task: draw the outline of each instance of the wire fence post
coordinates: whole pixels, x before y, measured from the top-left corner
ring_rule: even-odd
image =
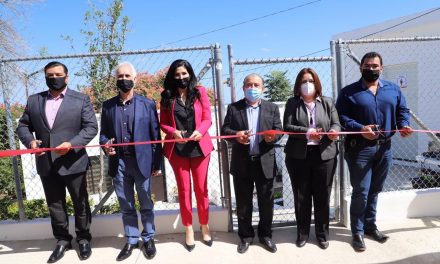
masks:
[[[345,151],[343,141],[340,145],[339,166],[339,176],[340,192],[339,190],[340,199],[339,206],[340,204],[339,217],[339,221],[345,225],[347,225],[346,218],[347,212],[345,211],[344,200],[346,195],[347,185],[347,171],[344,159],[344,153]],[[339,95],[341,90],[345,85],[345,67],[343,53],[344,49],[344,45],[341,40],[337,40],[335,47],[335,57],[337,85],[337,90]]]
[[[336,45],[334,40],[333,40],[331,41],[330,42],[331,62],[331,76],[332,92],[332,96],[333,100],[336,100],[338,93],[337,69],[336,60]],[[341,221],[340,215],[341,207],[340,200],[341,202],[341,196],[340,189],[341,191],[340,180],[341,175],[340,173],[339,166],[340,168],[340,163],[338,163],[337,166],[334,179],[334,200],[335,216],[335,220],[339,222]],[[339,149],[341,148],[340,143],[341,142],[337,142]],[[341,159],[340,156],[339,159]]]
[[[232,217],[231,194],[230,184],[229,169],[229,165],[227,153],[227,145],[225,141],[221,140],[219,152],[221,153],[223,181],[224,185],[224,196],[222,200],[223,206],[228,209],[228,231],[233,231],[232,222]],[[218,106],[219,125],[219,129],[221,129],[226,113],[224,97],[224,93],[222,85],[222,72],[223,66],[221,56],[221,49],[219,45],[220,44],[216,44],[214,50],[215,81],[216,82],[218,102],[219,108]]]
[[[230,88],[231,98],[231,103],[236,102],[235,86],[234,73],[234,68],[233,53],[232,46],[230,45],[228,45],[228,52],[229,70],[229,78],[228,83]]]
[[[15,134],[12,115],[11,111],[10,98],[10,93],[7,87],[7,84],[5,78],[5,64],[0,62],[0,85],[2,89],[3,96],[5,109],[5,116],[7,129],[8,141],[10,150],[16,149]],[[21,182],[19,171],[18,160],[17,156],[11,157],[13,173],[15,183],[15,187],[18,205],[19,213],[19,220],[23,221],[26,219],[25,214]]]

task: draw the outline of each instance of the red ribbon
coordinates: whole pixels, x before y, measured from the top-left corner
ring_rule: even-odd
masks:
[[[133,145],[156,144],[160,143],[181,142],[186,142],[191,139],[170,139],[168,140],[143,141],[137,142],[120,143],[110,144],[95,145],[79,146],[72,146],[71,149],[91,148],[109,146],[107,147],[111,147],[128,146]],[[31,149],[9,150],[4,150],[0,151],[0,158],[4,157],[8,157],[26,154],[33,154],[51,151],[59,150],[64,148],[39,148],[37,149]],[[230,135],[226,136],[211,136],[210,139],[221,139],[236,138],[236,135]]]
[[[189,139],[171,139],[167,140],[158,140],[152,141],[132,142],[126,143],[108,144],[98,145],[76,146],[72,146],[71,149],[91,148],[108,146],[111,147],[128,146],[133,145],[156,144],[160,143],[183,142],[189,141]],[[0,157],[8,157],[26,154],[32,154],[46,152],[50,151],[59,150],[59,148],[39,148],[37,149],[32,149],[10,150],[4,150],[0,151]],[[251,135],[281,135],[308,134],[303,132],[289,132],[277,130],[268,130],[260,132]],[[369,132],[352,132],[348,131],[346,132],[318,132],[314,134],[323,135],[339,135],[362,134],[371,133]],[[237,138],[237,135],[229,135],[225,136],[211,136],[210,139],[224,139]],[[440,131],[436,130],[411,130],[412,132],[427,133],[440,133]],[[387,131],[381,131],[381,133],[392,132],[399,132],[402,130],[391,130]]]

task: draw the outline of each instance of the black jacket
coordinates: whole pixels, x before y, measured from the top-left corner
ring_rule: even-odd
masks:
[[[234,135],[239,131],[248,130],[248,124],[245,99],[243,99],[234,103],[229,106],[227,112],[222,129],[222,135]],[[282,130],[279,109],[276,104],[262,100],[260,107],[259,127],[257,132],[260,132],[268,130]],[[230,170],[231,174],[235,176],[246,176],[246,166],[249,153],[249,145],[245,145],[238,143],[235,139],[231,139],[232,147]],[[282,136],[278,136],[276,140],[270,143],[266,142],[263,137],[259,137],[259,144],[260,158],[264,174],[267,179],[270,179],[274,177],[276,168],[275,163],[275,156],[274,143]]]
[[[286,132],[297,132],[306,133],[309,128],[309,120],[306,107],[303,100],[298,97],[290,97],[286,103],[283,121],[283,127]],[[325,97],[321,97],[321,99],[316,101],[315,115],[317,126],[323,129],[324,133],[332,129],[339,132],[341,129],[337,112],[334,104],[331,98]],[[298,134],[296,135],[289,135],[284,151],[288,157],[298,159],[305,159],[307,151],[307,139],[305,134]],[[321,140],[320,148],[322,161],[334,158],[338,152],[336,143],[331,140],[325,135]]]

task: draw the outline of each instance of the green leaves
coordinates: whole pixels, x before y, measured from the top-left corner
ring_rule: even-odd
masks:
[[[265,75],[265,87],[266,89],[265,94],[271,102],[282,102],[287,101],[288,98],[293,95],[293,87],[288,78],[286,77],[287,71],[272,71],[269,75]]]
[[[91,3],[91,11],[87,11],[84,16],[84,22],[85,28],[80,31],[85,36],[85,45],[90,53],[101,52],[105,52],[122,51],[125,43],[129,18],[126,16],[122,16],[123,4],[123,0],[113,0],[112,4],[105,11],[99,10],[97,6]],[[110,56],[98,56],[84,59],[84,66],[76,75],[86,77],[88,81],[88,86],[78,87],[90,96],[96,111],[99,111],[103,102],[116,94],[115,81],[112,72],[120,60],[120,56],[114,55]]]

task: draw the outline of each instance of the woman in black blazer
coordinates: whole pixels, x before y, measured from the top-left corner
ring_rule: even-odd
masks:
[[[318,76],[312,68],[304,68],[297,75],[294,88],[294,96],[287,101],[284,114],[283,126],[285,131],[300,133],[290,135],[284,150],[286,154],[285,162],[291,180],[295,203],[295,212],[297,223],[297,238],[296,245],[303,248],[309,238],[312,204],[313,199],[315,218],[315,231],[319,246],[325,250],[329,245],[328,239],[329,231],[329,205],[331,189],[336,166],[336,156],[338,152],[335,142],[338,134],[319,134],[319,132],[340,132],[340,125],[337,112],[331,98],[322,96],[322,87]]]

